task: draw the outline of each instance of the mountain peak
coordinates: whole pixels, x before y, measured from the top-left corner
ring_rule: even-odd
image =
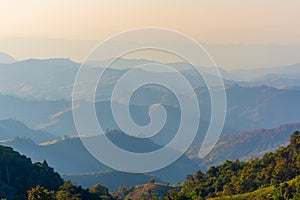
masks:
[[[54,65],[67,65],[65,64],[69,65],[70,64],[75,65],[79,65],[79,64],[73,61],[69,58],[48,58],[46,59],[28,59],[20,61],[19,63],[48,63]]]

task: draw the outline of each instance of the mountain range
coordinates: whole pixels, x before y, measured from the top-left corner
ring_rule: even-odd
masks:
[[[221,164],[226,160],[233,160],[238,159],[246,161],[254,157],[260,157],[267,152],[273,151],[279,147],[288,143],[290,133],[300,128],[300,108],[298,99],[300,99],[300,64],[281,67],[233,71],[219,70],[224,79],[227,101],[226,119],[222,135],[217,144],[209,155],[203,159],[198,158],[199,149],[210,120],[211,104],[210,95],[203,79],[197,75],[190,65],[183,63],[167,63],[179,70],[191,83],[198,98],[201,115],[197,136],[188,152],[171,165],[163,169],[147,174],[132,174],[112,170],[98,161],[86,150],[77,134],[73,118],[72,111],[91,102],[82,102],[72,107],[71,96],[74,80],[80,64],[68,59],[51,59],[41,60],[33,59],[21,61],[16,61],[6,55],[0,54],[0,143],[12,147],[36,161],[45,160],[67,179],[71,179],[78,184],[88,187],[100,182],[115,190],[126,183],[130,186],[146,183],[151,178],[170,183],[182,182],[185,176],[192,173],[197,169],[207,170],[211,165]],[[129,136],[120,131],[112,115],[110,95],[118,79],[128,71],[132,65],[140,65],[150,61],[144,60],[121,59],[105,72],[105,76],[96,90],[96,114],[100,124],[111,141],[121,148],[139,153],[155,150],[166,144],[174,137],[180,123],[181,115],[180,107],[175,95],[168,89],[155,85],[146,85],[135,91],[130,101],[129,109],[132,118],[135,123],[142,126],[149,124],[150,120],[148,112],[149,108],[152,104],[159,104],[163,105],[168,116],[163,129],[155,136],[148,139],[140,139]],[[142,79],[145,74],[163,75],[166,79],[172,79],[175,74],[153,70],[147,71],[140,69],[138,78]],[[105,61],[95,61],[90,63],[89,74],[94,74],[104,69]],[[200,66],[202,70],[212,81],[216,78],[212,73],[212,68]],[[123,96],[113,100],[119,106],[125,106]],[[180,95],[192,95],[184,90]],[[194,120],[189,114],[183,116]],[[188,129],[187,133],[192,131]]]
[[[284,124],[275,128],[269,129],[265,129],[263,128],[245,132],[235,134],[227,135],[223,135],[208,156],[203,159],[198,159],[198,153],[201,144],[195,145],[189,149],[187,153],[188,157],[198,163],[202,169],[207,169],[209,166],[221,164],[227,160],[234,160],[238,159],[242,161],[247,161],[252,158],[261,157],[266,153],[273,152],[277,149],[282,146],[286,146],[289,142],[290,137],[290,133],[300,129],[300,122],[296,123]]]
[[[223,135],[217,144],[209,155],[202,160],[197,157],[200,144],[192,146],[186,154],[170,166],[161,170],[147,174],[143,174],[139,177],[140,183],[146,183],[152,176],[160,178],[162,181],[174,183],[182,181],[186,174],[189,174],[199,168],[205,171],[210,166],[219,164],[227,160],[233,160],[238,159],[246,161],[254,157],[259,157],[268,152],[272,152],[276,149],[287,144],[289,140],[290,133],[300,129],[300,123],[294,123],[292,124],[287,124],[271,129],[259,129],[248,132],[244,132],[228,135]],[[86,186],[90,186],[101,179],[110,189],[114,190],[124,184],[124,178],[132,175],[122,172],[115,172],[102,164],[93,157],[89,153],[84,147],[78,137],[66,137],[61,139],[37,144],[30,139],[22,138],[16,138],[12,140],[2,141],[1,144],[12,147],[30,157],[35,161],[46,160],[50,165],[54,167],[67,178],[75,181],[75,183]],[[107,135],[111,141],[120,147],[129,151],[142,152],[150,152],[160,147],[148,139],[137,139],[126,135],[118,131],[112,131]],[[136,182],[129,181],[128,185],[134,185]],[[119,179],[114,178],[114,176],[123,177]],[[107,180],[117,180],[112,183]]]
[[[76,181],[82,184],[82,183],[78,181],[76,174],[90,174],[96,172],[111,170],[111,169],[101,163],[97,160],[87,151],[78,137],[68,137],[39,144],[34,143],[32,140],[24,138],[17,138],[7,141],[2,141],[1,144],[12,147],[26,155],[31,157],[33,161],[47,160],[50,165],[55,167],[57,171],[63,174],[72,174],[72,177],[76,177]],[[158,177],[162,180],[174,183],[182,181],[186,174],[192,173],[194,171],[198,168],[197,164],[192,161],[185,156],[182,157],[169,166],[160,170],[148,174],[153,176]],[[148,139],[141,139],[125,135],[124,133],[117,131],[110,131],[107,135],[111,141],[120,147],[129,151],[140,152],[148,152],[159,148],[159,146]],[[124,184],[120,178],[120,182],[116,181],[112,188],[116,188]],[[103,136],[95,136],[98,137],[105,137]]]
[[[18,137],[25,138],[29,138],[38,143],[47,141],[57,139],[57,137],[47,132],[39,130],[33,130],[27,127],[27,126],[20,122],[12,119],[8,119],[4,120],[0,120],[0,140],[9,140]]]
[[[300,97],[300,90],[280,89],[265,86],[257,87],[242,87],[238,85],[234,85],[226,87],[227,99],[227,116],[223,133],[230,134],[262,128],[272,128],[287,123],[291,123],[299,121],[299,116],[300,108],[297,101]],[[0,95],[0,103],[2,107],[0,115],[0,119],[5,119],[9,118],[21,121],[27,126],[34,129],[48,132],[57,137],[77,135],[73,120],[72,109],[71,102],[63,100],[52,101],[42,100],[26,100],[16,97],[4,95]],[[163,98],[159,95],[164,91],[158,91],[155,97],[156,88],[144,88],[145,94],[149,94],[152,98],[140,97],[135,98],[133,103],[130,107],[131,116],[136,123],[141,125],[145,125],[149,123],[148,109],[150,104],[157,103],[164,105],[168,115],[166,123],[160,134],[152,138],[154,142],[162,145],[169,141],[175,134],[180,120],[180,109],[174,98],[171,94],[166,93]],[[199,143],[202,139],[208,124],[210,116],[210,103],[208,91],[204,88],[197,88],[195,93],[199,94],[201,114],[200,128],[195,143]],[[98,119],[104,130],[107,129],[111,130],[119,128],[113,119],[109,101],[100,101],[96,103],[96,108]],[[12,137],[5,139],[14,139]]]
[[[80,64],[65,58],[56,58],[54,59],[45,59],[43,60],[33,59],[11,62],[0,62],[0,92],[4,94],[15,95],[23,98],[32,99],[42,99],[55,100],[62,99],[71,100],[72,87]],[[231,85],[237,83],[243,86],[259,86],[263,84],[272,87],[294,87],[299,86],[299,79],[297,74],[300,74],[299,64],[280,67],[243,70],[236,70],[228,71],[218,68],[226,85]],[[158,63],[154,61],[127,59],[118,59],[105,73],[97,93],[97,100],[109,100],[110,94],[115,83],[120,77],[134,66],[142,65],[146,63]],[[203,79],[191,65],[181,62],[176,63],[161,63],[170,66],[178,70],[190,82],[193,87],[204,87],[205,83]],[[89,68],[86,72],[92,74],[104,70],[108,61],[94,61],[87,64]],[[175,74],[162,71],[153,70],[147,71],[140,69],[139,77],[141,78],[150,74],[157,74],[171,80]],[[205,76],[213,83],[216,78],[211,67],[197,66]],[[18,72],[22,69],[22,73]]]

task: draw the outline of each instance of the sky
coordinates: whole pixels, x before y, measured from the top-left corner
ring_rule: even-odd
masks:
[[[244,48],[244,44],[252,47],[263,46],[264,50],[268,52],[270,45],[277,45],[279,50],[282,46],[290,51],[299,50],[300,40],[300,0],[294,0],[217,0],[128,0],[124,1],[118,0],[30,0],[23,1],[16,0],[0,0],[0,50],[10,54],[18,59],[24,59],[30,57],[69,57],[80,62],[94,45],[112,35],[128,30],[141,27],[159,27],[173,29],[188,35],[202,44],[225,47],[234,45]],[[296,62],[297,58],[287,58],[285,51],[283,61],[277,64],[289,64],[286,60]],[[224,64],[235,68],[242,67],[243,63],[235,64]],[[277,63],[266,63],[262,60],[261,65],[270,66]],[[247,66],[246,59],[243,64]],[[222,56],[218,54],[216,58]],[[255,65],[259,65],[258,60]]]

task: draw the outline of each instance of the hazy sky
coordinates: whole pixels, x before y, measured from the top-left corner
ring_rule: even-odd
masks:
[[[300,45],[300,0],[294,0],[200,0],[128,0],[124,1],[118,0],[28,0],[24,1],[18,0],[0,0],[0,42],[4,42],[0,47],[0,51],[8,51],[18,58],[23,58],[30,47],[23,45],[25,38],[30,38],[31,42],[39,42],[43,39],[58,39],[82,41],[90,40],[100,41],[113,34],[138,27],[151,26],[174,29],[187,34],[202,43],[211,44],[269,44]],[[7,46],[7,42],[16,38],[23,42]],[[54,51],[58,47],[53,45],[44,51]],[[71,52],[70,56],[78,60],[79,56],[74,56]]]
[[[10,37],[21,37],[28,36],[48,38],[79,39],[100,39],[111,34],[130,29],[143,26],[160,26],[175,29],[190,35],[205,43],[300,43],[300,0],[294,0],[210,0],[150,0],[72,0],[28,0],[24,1],[16,0],[1,0],[0,12],[1,38]]]

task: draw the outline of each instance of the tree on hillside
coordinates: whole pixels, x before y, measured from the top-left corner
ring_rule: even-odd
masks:
[[[235,195],[253,191],[261,187],[265,187],[277,185],[277,190],[273,192],[274,198],[278,199],[282,198],[287,199],[293,198],[293,195],[297,196],[298,186],[291,186],[287,184],[284,184],[279,187],[280,183],[284,183],[300,175],[300,131],[295,131],[290,138],[290,144],[286,147],[281,147],[274,153],[267,153],[261,158],[253,158],[247,162],[233,161],[227,161],[220,165],[210,167],[206,173],[202,173],[201,171],[197,171],[194,176],[187,176],[186,180],[183,184],[181,190],[178,194],[188,199],[206,198],[213,197],[220,197],[224,195]]]
[[[290,140],[290,145],[295,148],[298,149],[300,149],[300,132],[298,131],[296,131],[291,135]],[[298,151],[297,153],[299,153]]]
[[[50,192],[46,189],[45,188],[38,185],[34,188],[33,188],[27,192],[28,194],[28,200],[55,200],[54,192],[52,191]]]
[[[109,191],[107,187],[106,189],[106,187],[99,184],[95,184],[97,185],[92,186],[89,190],[90,193],[94,194],[99,197],[104,196],[109,196]]]
[[[155,183],[155,179],[154,178],[150,178],[148,182],[150,184],[154,184]]]
[[[58,192],[56,194],[56,199],[59,200],[81,200],[81,196],[80,192],[77,187],[72,184],[71,181],[67,181],[60,187]]]

